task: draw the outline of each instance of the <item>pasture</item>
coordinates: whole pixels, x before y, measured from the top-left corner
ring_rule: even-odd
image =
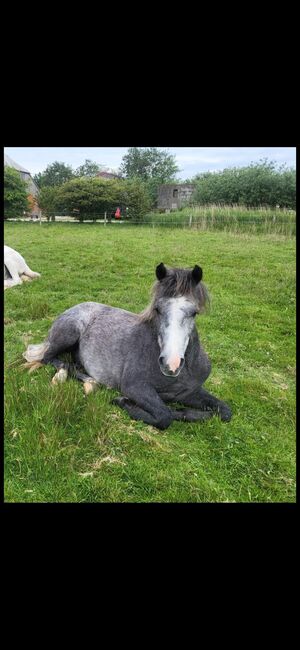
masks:
[[[252,234],[210,230],[115,226],[109,227],[98,224],[55,224],[5,223],[5,243],[21,253],[31,268],[41,273],[42,278],[5,290],[5,500],[12,502],[295,502],[295,239],[277,234]],[[91,300],[138,312],[148,304],[156,265],[162,261],[169,266],[191,267],[198,263],[203,269],[203,277],[211,296],[211,311],[196,318],[201,341],[212,362],[212,372],[204,387],[232,406],[233,418],[228,424],[215,417],[203,423],[175,422],[164,432],[134,420],[110,401],[119,393],[104,387],[89,396],[84,395],[82,384],[72,379],[59,386],[50,385],[55,371],[50,365],[29,375],[22,367],[21,355],[28,343],[39,343],[45,338],[52,322],[61,312],[78,303]]]

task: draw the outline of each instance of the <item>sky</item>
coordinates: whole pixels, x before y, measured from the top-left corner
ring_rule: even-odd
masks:
[[[246,166],[252,162],[257,162],[264,157],[279,163],[286,163],[288,167],[296,167],[296,147],[177,147],[158,147],[158,149],[166,151],[174,155],[180,170],[177,175],[177,179],[184,180],[190,178],[201,172],[221,170],[225,168],[237,166]],[[3,151],[16,162],[30,171],[32,175],[45,170],[48,165],[56,161],[65,163],[75,169],[84,163],[88,159],[115,170],[119,169],[123,156],[128,152],[128,147],[5,147]]]

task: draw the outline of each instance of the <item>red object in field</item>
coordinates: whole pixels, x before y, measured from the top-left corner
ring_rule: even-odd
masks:
[[[115,217],[116,219],[120,219],[121,217],[121,213],[120,208],[117,208],[115,213]]]

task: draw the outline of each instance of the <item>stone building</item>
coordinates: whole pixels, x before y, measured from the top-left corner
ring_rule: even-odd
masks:
[[[184,206],[185,203],[189,201],[192,195],[195,187],[191,184],[185,183],[178,184],[174,183],[172,184],[165,184],[161,185],[158,189],[158,201],[157,205],[158,209],[167,211],[174,210],[178,209]]]

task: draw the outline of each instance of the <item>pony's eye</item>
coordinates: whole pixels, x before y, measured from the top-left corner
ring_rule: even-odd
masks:
[[[195,311],[191,314],[193,318],[194,317],[196,316],[198,312],[196,311]]]
[[[157,314],[161,314],[161,313],[158,307],[155,307],[155,312],[156,310]]]

